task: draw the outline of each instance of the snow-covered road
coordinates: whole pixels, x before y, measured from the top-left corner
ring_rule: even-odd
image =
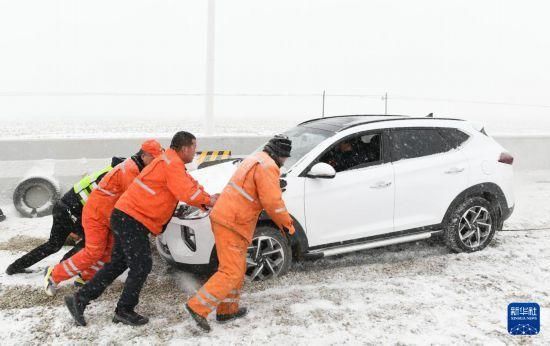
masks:
[[[150,324],[141,328],[114,325],[111,320],[116,299],[121,287],[120,281],[86,311],[89,327],[75,328],[62,303],[62,296],[75,290],[70,284],[64,285],[56,298],[47,298],[41,289],[43,267],[58,261],[63,252],[36,265],[33,273],[6,277],[4,270],[11,261],[47,236],[51,221],[49,217],[38,219],[16,218],[12,207],[2,207],[9,218],[0,224],[0,344],[43,343],[116,344],[120,343],[155,344],[339,344],[343,343],[396,344],[550,344],[550,171],[524,173],[517,177],[517,204],[515,213],[488,248],[475,254],[453,254],[436,239],[414,243],[404,244],[309,262],[295,263],[287,275],[268,282],[246,284],[243,301],[250,309],[249,315],[241,321],[220,325],[212,320],[213,332],[206,335],[196,331],[181,307],[187,298],[206,279],[173,270],[156,257],[153,272],[144,289],[138,310],[151,318]],[[510,302],[536,301],[541,307],[541,334],[531,337],[509,336],[506,329],[506,309]]]

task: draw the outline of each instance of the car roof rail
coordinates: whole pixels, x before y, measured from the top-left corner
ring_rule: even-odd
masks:
[[[448,118],[416,117],[409,117],[407,118],[400,118],[384,119],[367,121],[357,122],[344,127],[343,127],[337,131],[340,132],[347,129],[367,124],[383,122],[395,121],[410,120],[439,120],[446,121],[444,120],[457,121],[465,121],[464,119],[452,118]]]
[[[405,115],[395,115],[375,114],[348,114],[346,115],[340,115],[321,117],[310,119],[298,124],[299,125],[301,125],[321,120],[334,118],[355,117],[381,117],[385,116],[390,117],[399,117],[408,118],[411,116]]]

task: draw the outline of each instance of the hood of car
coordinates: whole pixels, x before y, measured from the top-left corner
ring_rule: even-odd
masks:
[[[198,182],[200,184],[204,187],[206,192],[210,194],[220,193],[227,184],[229,180],[239,165],[240,161],[235,160],[218,164],[204,168],[189,172]]]

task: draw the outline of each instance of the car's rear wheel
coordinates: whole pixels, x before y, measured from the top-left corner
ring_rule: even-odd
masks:
[[[246,275],[248,279],[252,281],[256,280],[260,281],[267,280],[285,274],[290,267],[292,260],[292,253],[287,240],[277,228],[270,226],[259,226],[256,230],[251,244],[248,248],[246,261],[247,265]]]
[[[470,197],[456,207],[450,215],[445,225],[445,231],[444,238],[447,245],[453,250],[457,252],[472,252],[481,250],[487,246],[493,238],[496,232],[501,226],[498,215],[497,208],[487,200],[481,197]]]

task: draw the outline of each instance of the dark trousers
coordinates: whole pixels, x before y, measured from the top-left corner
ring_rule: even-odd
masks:
[[[70,233],[81,233],[81,225],[77,225],[72,220],[70,212],[59,202],[54,205],[52,213],[53,215],[53,221],[50,236],[47,242],[35,248],[25,255],[13,262],[12,266],[19,269],[24,269],[29,267],[47,257],[57,252],[61,249]],[[66,254],[64,255],[63,260],[67,259],[84,247],[84,241],[80,241]]]
[[[148,237],[149,231],[145,226],[128,215],[115,208],[111,216],[111,229],[114,233],[115,241],[111,258],[111,262],[107,264],[99,271],[95,275],[92,280],[82,287],[77,293],[77,298],[85,304],[92,300],[97,299],[112,282],[128,268],[130,269],[117,305],[117,309],[122,310],[133,310],[139,302],[139,296],[142,288],[152,268],[152,261],[150,244]]]

